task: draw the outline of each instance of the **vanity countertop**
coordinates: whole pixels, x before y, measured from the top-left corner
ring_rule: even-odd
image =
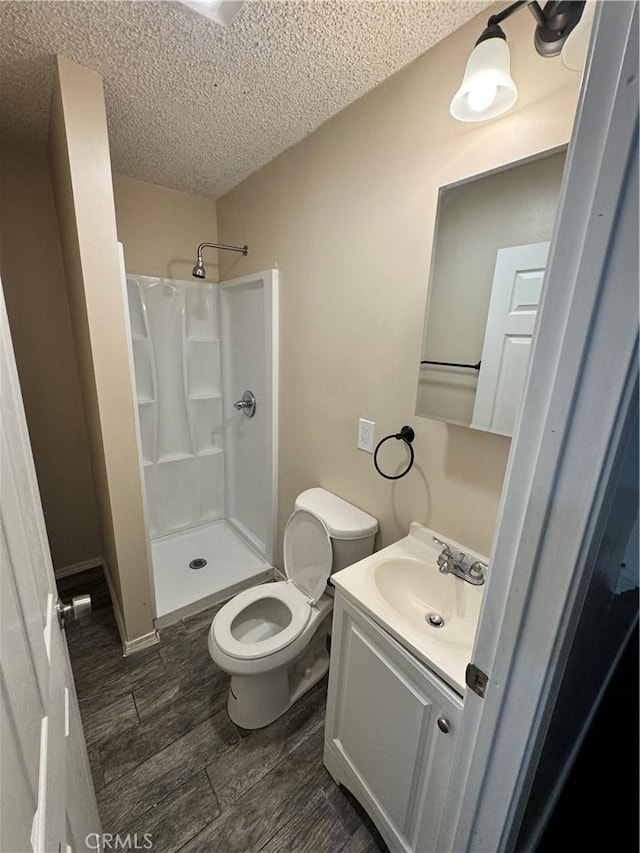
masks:
[[[441,574],[436,561],[443,547],[433,542],[433,537],[447,542],[452,549],[463,552],[472,559],[486,563],[487,559],[445,536],[414,522],[407,537],[332,575],[331,580],[344,596],[362,610],[462,696],[465,691],[465,670],[471,659],[485,585],[474,585],[452,574]]]

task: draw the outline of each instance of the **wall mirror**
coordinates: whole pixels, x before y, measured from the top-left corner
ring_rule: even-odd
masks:
[[[419,416],[511,436],[521,400],[543,278],[558,202],[566,150],[555,150],[440,189],[423,337],[415,414]]]

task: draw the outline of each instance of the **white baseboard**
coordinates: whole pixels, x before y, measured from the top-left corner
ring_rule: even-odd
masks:
[[[111,600],[115,618],[123,647],[123,656],[125,653],[126,633],[124,627],[124,621],[121,613],[111,577],[110,570],[105,559],[103,562],[103,568]]]
[[[153,631],[147,634],[130,641],[123,641],[123,655],[127,656],[134,653],[155,645],[161,641],[157,630],[154,629]]]
[[[149,633],[131,640],[127,640],[123,617],[118,603],[107,562],[103,560],[103,567],[112,603],[115,618],[122,644],[123,652],[123,656],[127,656],[148,647],[158,644],[161,640],[156,629]]]
[[[83,561],[54,570],[55,578],[62,578],[76,574],[94,568],[105,565],[104,557],[100,556],[95,557],[95,558]]]

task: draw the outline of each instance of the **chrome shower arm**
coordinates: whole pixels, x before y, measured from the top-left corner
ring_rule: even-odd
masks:
[[[245,257],[248,253],[248,246],[246,245],[240,247],[231,245],[207,242],[202,242],[197,249],[197,257],[198,261],[202,261],[202,252],[203,248],[207,247],[238,252],[242,253]]]
[[[201,280],[206,278],[206,272],[202,258],[202,250],[206,247],[216,248],[217,249],[233,251],[241,253],[245,256],[248,254],[248,245],[241,247],[231,245],[208,242],[202,242],[197,249],[197,259],[196,266],[193,268],[192,273],[193,277]]]

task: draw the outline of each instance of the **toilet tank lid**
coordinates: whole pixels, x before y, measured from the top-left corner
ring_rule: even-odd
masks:
[[[316,487],[307,490],[301,493],[296,500],[295,509],[304,509],[322,520],[332,538],[347,540],[362,538],[375,534],[378,528],[378,523],[375,518],[347,501],[322,488]]]

